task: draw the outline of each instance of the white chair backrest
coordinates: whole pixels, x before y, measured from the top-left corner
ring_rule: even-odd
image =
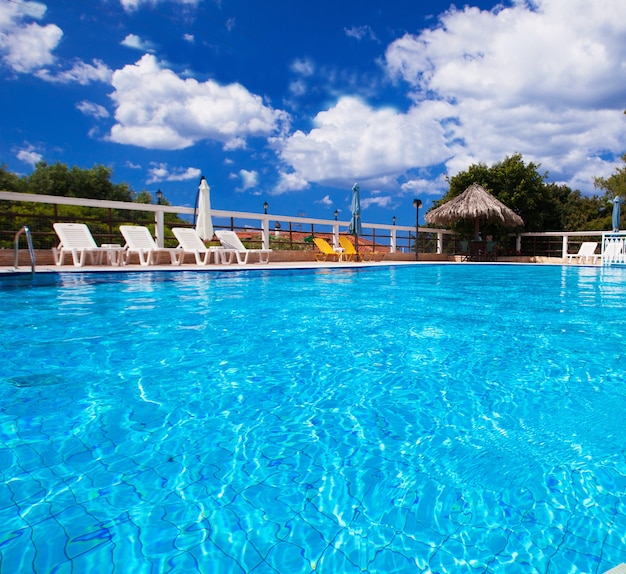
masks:
[[[597,246],[597,242],[586,242],[582,243],[578,253],[578,255],[585,256],[593,255]]]
[[[54,223],[53,227],[59,238],[63,248],[68,249],[93,249],[98,247],[87,225],[78,223]]]
[[[624,243],[620,240],[616,241],[609,241],[605,242],[604,254],[606,255],[613,256],[618,255],[622,253]]]
[[[237,235],[234,231],[226,230],[216,230],[215,233],[223,247],[229,249],[233,249],[239,251],[246,251],[247,249],[240,240]]]
[[[195,229],[189,228],[172,228],[172,231],[177,240],[184,251],[196,251],[202,253],[206,252],[207,249],[204,243],[197,233]]]
[[[147,227],[141,226],[132,226],[122,225],[120,227],[120,231],[126,241],[129,248],[134,249],[154,250],[159,248],[156,243]]]

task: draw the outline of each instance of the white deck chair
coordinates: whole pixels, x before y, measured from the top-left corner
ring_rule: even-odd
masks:
[[[195,229],[189,228],[172,228],[172,231],[179,243],[179,249],[181,250],[180,261],[182,263],[186,254],[193,254],[197,265],[206,265],[210,263],[212,254],[216,264],[220,262],[224,264],[231,264],[236,254],[235,250],[224,249],[223,247],[209,247],[207,248]]]
[[[249,255],[252,254],[257,255],[259,259],[259,263],[269,263],[269,255],[272,251],[269,249],[249,249],[244,246],[235,232],[230,230],[218,230],[214,232],[223,247],[228,250],[234,250],[239,264],[247,264]]]
[[[127,256],[134,253],[138,255],[140,264],[144,266],[158,263],[160,255],[167,254],[170,258],[171,264],[180,264],[181,258],[176,256],[182,254],[180,249],[172,248],[164,248],[158,247],[150,232],[147,227],[142,226],[120,225],[120,231],[126,241]]]
[[[595,250],[597,246],[597,242],[583,242],[580,247],[578,253],[574,254],[568,254],[567,257],[569,263],[572,263],[576,258],[579,263],[583,263],[588,262],[595,263],[599,255],[595,254]]]
[[[624,239],[607,239],[604,243],[604,247],[602,255],[602,263],[605,265],[609,265],[613,263],[622,263],[626,262],[626,255],[624,252]]]
[[[101,264],[105,255],[109,257],[110,262],[114,265],[122,264],[124,262],[123,257],[123,249],[112,247],[99,247],[96,243],[87,225],[79,223],[54,223],[53,227],[60,240],[59,246],[52,248],[54,261],[57,266],[63,265],[64,261],[66,255],[71,255],[74,266],[79,267],[84,266],[88,262],[92,264]]]

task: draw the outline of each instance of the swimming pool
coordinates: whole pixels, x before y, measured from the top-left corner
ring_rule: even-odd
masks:
[[[306,573],[399,572],[467,573],[602,572],[626,560],[626,381],[626,270],[551,266],[424,265],[415,267],[298,272],[65,274],[36,277],[31,286],[0,280],[3,326],[0,377],[0,572],[203,572]]]

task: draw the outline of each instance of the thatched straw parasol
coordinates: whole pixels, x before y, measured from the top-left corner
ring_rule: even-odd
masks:
[[[478,237],[480,220],[498,222],[507,227],[516,227],[525,225],[522,218],[489,193],[479,184],[473,182],[464,192],[425,215],[426,222],[430,224],[449,224],[460,219],[475,219],[475,236]]]

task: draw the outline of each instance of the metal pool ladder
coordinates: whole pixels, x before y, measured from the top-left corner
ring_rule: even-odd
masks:
[[[23,226],[16,234],[14,240],[15,247],[15,251],[14,268],[18,269],[19,240],[20,235],[24,234],[26,238],[27,243],[30,255],[31,263],[31,272],[34,273],[35,271],[35,258],[30,230],[27,226]]]

